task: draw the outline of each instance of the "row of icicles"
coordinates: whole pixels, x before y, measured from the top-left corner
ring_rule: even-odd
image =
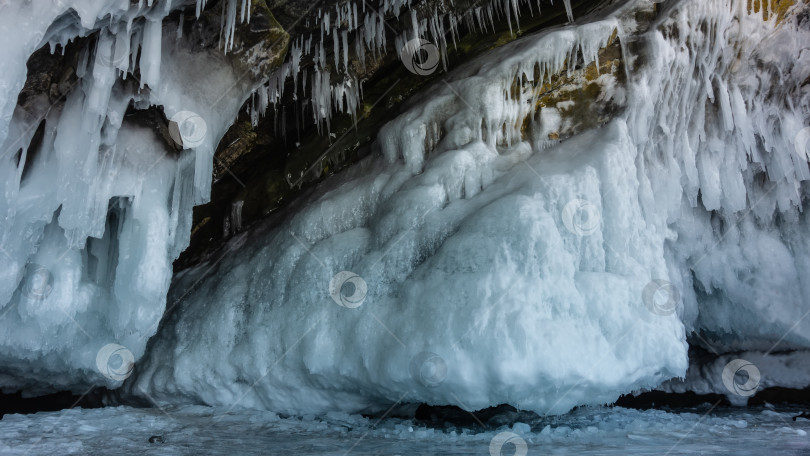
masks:
[[[448,31],[454,47],[461,36],[459,28],[462,24],[471,33],[495,33],[495,20],[507,19],[511,33],[513,16],[519,28],[520,4],[527,6],[533,17],[535,4],[539,15],[541,6],[539,0],[533,5],[532,0],[492,0],[484,6],[474,6],[465,11],[440,13],[434,9],[430,15],[420,19],[410,0],[384,0],[378,10],[363,0],[359,3],[352,1],[336,5],[334,11],[318,10],[313,19],[319,27],[319,37],[311,35],[298,37],[293,40],[286,61],[270,77],[268,82],[254,93],[248,109],[253,125],[257,125],[260,118],[272,104],[275,117],[275,129],[286,142],[287,122],[287,108],[282,101],[288,81],[292,81],[292,98],[295,104],[294,123],[300,136],[300,126],[306,125],[306,110],[311,112],[311,120],[317,127],[319,134],[331,134],[331,121],[333,113],[346,113],[351,115],[355,124],[363,95],[362,82],[355,73],[365,71],[368,57],[375,61],[386,55],[387,29],[394,34],[394,46],[398,58],[402,58],[408,42],[416,39],[431,42],[439,52],[443,70],[447,71],[447,37]],[[406,7],[409,11],[410,29],[399,31],[384,20],[389,13],[398,19]],[[563,0],[569,20],[573,20],[570,0]],[[350,53],[355,57],[357,68],[350,68]],[[312,61],[311,67],[304,67],[302,63],[307,58]],[[326,54],[330,47],[334,56],[330,61]],[[230,0],[234,10],[236,0]],[[231,34],[226,27],[225,36]]]

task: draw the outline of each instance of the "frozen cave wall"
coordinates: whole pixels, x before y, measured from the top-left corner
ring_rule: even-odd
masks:
[[[249,11],[265,25],[261,30],[250,30],[243,5],[239,21],[234,0],[220,2],[228,8],[202,14],[199,2],[187,1],[146,1],[36,0],[19,2],[0,2],[0,28],[6,38],[0,49],[0,136],[2,192],[0,196],[0,251],[3,266],[0,279],[0,388],[7,392],[22,389],[28,394],[66,389],[79,390],[96,385],[119,386],[159,326],[172,273],[172,262],[189,243],[192,206],[208,201],[213,150],[245,99],[262,82],[261,75],[277,66],[290,40],[268,11],[253,5]],[[32,78],[26,79],[26,61],[31,66]],[[187,18],[180,9],[191,9]]]
[[[541,413],[562,413],[577,405],[611,402],[624,393],[661,386],[665,389],[733,394],[723,373],[737,355],[758,359],[764,386],[806,387],[810,380],[803,360],[810,341],[808,277],[810,255],[807,218],[810,55],[803,48],[810,38],[806,3],[684,0],[664,4],[631,0],[608,14],[577,18],[575,24],[519,39],[462,65],[410,100],[405,110],[379,131],[370,156],[259,226],[237,236],[207,260],[178,274],[170,295],[175,305],[125,390],[159,402],[185,401],[297,413],[384,410],[394,402],[452,404],[470,410],[506,403]],[[602,125],[560,142],[560,132],[576,123],[578,99],[546,99],[555,78],[618,107]],[[618,41],[625,79],[603,69],[599,56]],[[712,366],[688,366],[688,341],[718,354]],[[578,67],[585,72],[567,80]]]

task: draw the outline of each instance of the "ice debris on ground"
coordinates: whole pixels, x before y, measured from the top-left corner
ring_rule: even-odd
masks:
[[[326,416],[283,417],[271,412],[245,410],[229,414],[226,409],[202,407],[170,407],[162,410],[121,407],[85,410],[77,409],[31,415],[6,415],[0,423],[0,453],[11,455],[98,454],[266,454],[371,455],[484,455],[579,454],[596,453],[604,455],[651,454],[691,455],[709,452],[757,456],[763,454],[798,454],[810,448],[807,433],[810,429],[810,420],[791,421],[794,410],[709,411],[710,405],[675,413],[656,410],[642,411],[618,408],[592,408],[580,409],[565,416],[536,423],[512,423],[484,430],[449,424],[431,428],[413,420],[392,418],[378,419],[335,413]]]

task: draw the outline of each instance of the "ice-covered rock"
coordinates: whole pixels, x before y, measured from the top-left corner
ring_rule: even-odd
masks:
[[[470,410],[506,402],[541,413],[561,413],[577,405],[612,401],[620,394],[686,375],[688,331],[710,331],[734,348],[743,340],[807,348],[810,325],[802,323],[810,293],[803,282],[810,258],[804,205],[807,197],[808,161],[801,133],[809,118],[807,80],[810,55],[801,50],[808,37],[800,3],[781,11],[762,10],[743,1],[681,0],[665,7],[641,0],[630,2],[606,18],[588,20],[514,42],[463,66],[424,94],[377,135],[382,157],[373,157],[326,184],[290,212],[236,238],[210,261],[180,273],[171,293],[172,311],[126,390],[162,402],[188,401],[298,413],[384,409],[393,402],[412,401],[454,405]],[[559,125],[562,106],[535,109],[541,80],[559,71],[576,55],[591,63],[615,33],[623,44],[627,65],[626,112],[603,127],[550,147],[547,134]],[[602,79],[602,97],[625,96],[614,81]],[[660,13],[652,29],[635,19]]]

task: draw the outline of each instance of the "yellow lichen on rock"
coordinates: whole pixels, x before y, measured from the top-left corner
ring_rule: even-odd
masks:
[[[772,16],[776,16],[776,21],[778,23],[784,20],[791,7],[797,4],[797,0],[748,0],[747,8],[749,14],[761,14],[764,20],[769,20]],[[806,4],[809,0],[803,0]]]

